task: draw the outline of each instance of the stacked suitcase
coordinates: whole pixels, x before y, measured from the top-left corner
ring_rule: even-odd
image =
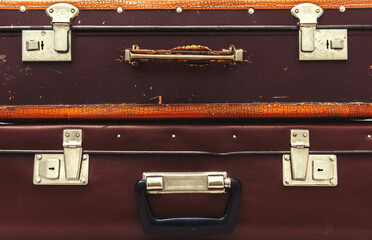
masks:
[[[0,0],[0,119],[1,198],[0,239],[7,239],[193,239],[371,239],[372,233],[371,185],[372,125],[368,119],[372,117],[370,89],[372,85],[371,16],[372,1],[239,1],[231,3],[226,1],[103,1],[15,1]]]

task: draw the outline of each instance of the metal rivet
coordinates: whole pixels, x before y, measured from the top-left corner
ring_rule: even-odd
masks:
[[[121,138],[121,135],[119,134],[117,134],[117,138]]]
[[[40,154],[37,154],[36,157],[37,160],[40,160],[44,157]]]
[[[299,13],[299,9],[295,9],[295,13]]]
[[[296,137],[297,135],[297,133],[293,133],[293,136]]]
[[[85,155],[84,153],[83,158],[84,161],[88,159],[88,155],[86,153]]]
[[[316,13],[320,13],[322,11],[320,9],[316,9]]]
[[[75,13],[75,9],[71,9],[71,13]]]
[[[24,6],[20,6],[20,12],[24,13],[26,11],[26,7]]]
[[[290,184],[290,179],[285,179],[285,184]]]
[[[330,161],[335,161],[336,160],[335,156],[331,156],[329,157]]]
[[[233,135],[233,138],[236,139],[238,137],[235,135]]]
[[[78,133],[76,133],[76,137],[80,137],[80,134]]]
[[[172,138],[175,138],[177,136],[174,134],[173,133]]]
[[[35,181],[38,183],[40,183],[42,181],[40,177],[38,177],[34,179],[36,180]]]
[[[284,158],[284,160],[289,161],[290,160],[289,155],[285,155]]]
[[[249,14],[254,14],[255,10],[252,8],[251,7],[248,11]]]
[[[83,177],[80,179],[80,182],[84,184],[85,183],[87,182],[87,179]]]
[[[176,10],[177,13],[182,13],[182,11],[183,11],[181,7],[177,7]]]
[[[117,13],[119,13],[119,14],[123,12],[123,8],[122,7],[118,7],[117,9]]]
[[[304,132],[303,137],[307,137],[307,134],[305,133]]]
[[[331,179],[330,182],[331,185],[335,185],[336,184],[336,180],[335,179]]]
[[[344,6],[340,6],[339,11],[343,13],[344,12],[346,11],[346,7]]]
[[[54,11],[52,8],[48,11],[51,13],[55,12]]]
[[[370,135],[366,136],[369,138],[372,138],[372,136]]]
[[[68,137],[71,135],[68,133],[66,133],[65,136]]]

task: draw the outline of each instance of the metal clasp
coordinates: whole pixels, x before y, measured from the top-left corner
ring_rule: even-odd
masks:
[[[63,3],[57,3],[47,8],[46,11],[47,15],[52,18],[53,30],[28,30],[22,31],[22,61],[40,62],[67,61],[71,61],[71,22],[79,13],[79,9],[71,4]]]
[[[291,14],[299,20],[299,60],[348,60],[347,35],[347,29],[331,29],[323,30],[317,29],[317,19],[323,15],[324,11],[320,6],[310,3],[304,3],[298,5],[291,9]]]
[[[89,159],[89,154],[83,154],[82,145],[82,129],[67,129],[63,131],[63,148],[64,146],[63,154],[44,154],[40,153],[35,155],[34,162],[34,185],[88,185]]]
[[[338,184],[337,175],[337,159],[336,155],[317,155],[309,154],[310,138],[309,130],[295,129],[290,131],[291,155],[286,154],[282,156],[283,172],[283,182],[284,186],[335,186]]]
[[[227,172],[187,172],[183,173],[173,172],[161,172],[159,173],[143,173],[143,180],[146,180],[147,193],[152,194],[165,194],[188,193],[225,193],[226,189],[231,187],[231,179],[227,177]]]

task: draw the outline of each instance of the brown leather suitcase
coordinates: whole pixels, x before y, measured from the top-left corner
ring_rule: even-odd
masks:
[[[178,239],[179,235],[194,239],[370,239],[372,218],[370,186],[372,181],[371,168],[371,137],[372,125],[368,122],[351,123],[283,124],[138,124],[116,125],[1,125],[0,130],[0,160],[1,198],[0,239],[7,239],[141,239]],[[75,158],[82,162],[77,180],[67,180],[65,169],[70,168]],[[301,180],[301,167],[307,167],[305,178]],[[72,155],[80,150],[80,155]],[[298,169],[292,173],[291,167]]]
[[[228,117],[268,117],[312,117],[371,117],[371,65],[371,1],[311,1],[314,5],[306,5],[306,1],[255,1],[245,0],[232,3],[225,1],[99,1],[12,1],[2,0],[0,4],[1,35],[0,48],[0,106],[38,105],[15,113],[11,108],[3,108],[1,118],[81,118],[81,114],[92,115],[102,119],[116,108],[120,115],[111,118],[165,118],[169,112],[174,112],[183,117],[190,115],[165,104],[188,104],[186,109],[204,109],[215,114],[203,114],[191,117],[223,116]],[[76,105],[74,110],[61,113],[60,109],[44,111],[46,105]],[[291,106],[286,103],[328,102],[317,110],[297,104]],[[97,104],[123,104],[145,104],[141,106],[124,105],[102,106]],[[359,103],[341,108],[336,103]],[[263,106],[249,105],[256,102],[271,103]],[[145,115],[154,111],[156,116]],[[71,5],[55,5],[57,3],[65,3]],[[226,104],[214,106],[204,104]],[[359,102],[368,104],[360,107]],[[91,104],[86,108],[79,105]]]

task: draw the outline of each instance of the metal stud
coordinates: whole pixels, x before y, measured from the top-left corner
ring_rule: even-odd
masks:
[[[36,177],[35,180],[37,183],[41,183],[41,181],[42,181],[40,177]]]
[[[123,12],[123,8],[122,7],[118,7],[117,9],[117,13],[121,14]]]
[[[183,11],[181,7],[177,7],[176,10],[177,13],[182,13],[182,11]]]
[[[20,12],[24,13],[26,11],[26,7],[24,6],[20,6]]]
[[[36,157],[37,160],[40,160],[44,157],[40,154],[37,154]]]
[[[80,179],[80,182],[84,184],[87,182],[87,179],[83,177],[83,178]]]
[[[339,10],[342,14],[343,13],[346,11],[346,7],[344,6],[340,6]]]
[[[253,8],[249,8],[248,13],[252,15],[253,13],[254,15],[255,10]]]

